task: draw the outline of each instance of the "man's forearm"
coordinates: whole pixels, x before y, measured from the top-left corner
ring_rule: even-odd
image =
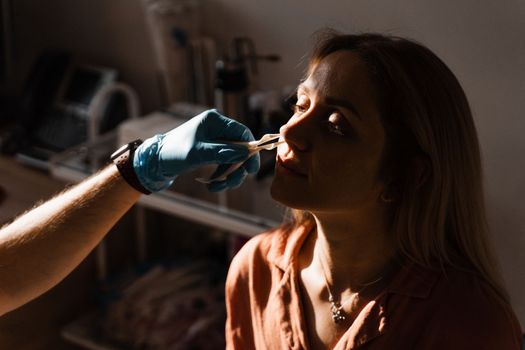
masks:
[[[12,310],[48,290],[59,282],[81,262],[113,226],[133,205],[139,198],[141,193],[135,190],[123,180],[115,166],[111,165],[88,179],[19,217],[14,222],[0,230],[0,311],[0,315]]]

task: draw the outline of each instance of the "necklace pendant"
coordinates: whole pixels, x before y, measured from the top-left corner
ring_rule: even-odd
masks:
[[[344,314],[343,315],[342,306],[337,302],[331,301],[331,308],[332,318],[333,322],[337,324],[345,320],[346,318]]]
[[[340,309],[335,309],[337,310],[332,310],[332,316],[333,322],[337,324],[344,321],[346,318]]]

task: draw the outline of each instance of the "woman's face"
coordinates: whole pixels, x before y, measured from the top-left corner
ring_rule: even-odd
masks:
[[[298,88],[297,103],[294,114],[280,130],[286,142],[278,147],[276,172],[271,191],[273,198],[287,206],[312,212],[349,212],[373,205],[377,205],[384,186],[377,178],[382,153],[385,142],[385,132],[381,124],[372,86],[364,65],[356,55],[349,51],[337,51],[321,60],[308,77]]]

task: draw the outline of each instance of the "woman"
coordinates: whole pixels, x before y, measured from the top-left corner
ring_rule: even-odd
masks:
[[[456,78],[440,59],[422,45],[405,39],[374,34],[352,35],[330,34],[320,42],[311,59],[306,76],[298,88],[294,116],[280,129],[286,143],[278,148],[276,172],[271,191],[274,199],[293,209],[293,222],[249,240],[231,264],[226,287],[228,315],[226,335],[229,349],[357,349],[521,349],[521,331],[496,270],[486,237],[486,224],[483,200],[480,154],[475,128],[466,97]]]

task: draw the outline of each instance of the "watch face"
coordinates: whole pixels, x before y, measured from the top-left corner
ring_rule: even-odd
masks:
[[[125,144],[113,153],[110,157],[112,160],[118,157],[128,150],[129,148],[129,144]]]
[[[131,142],[122,146],[111,155],[110,158],[112,160],[118,157],[124,153],[128,150],[135,150],[142,142],[143,141],[139,139]]]

